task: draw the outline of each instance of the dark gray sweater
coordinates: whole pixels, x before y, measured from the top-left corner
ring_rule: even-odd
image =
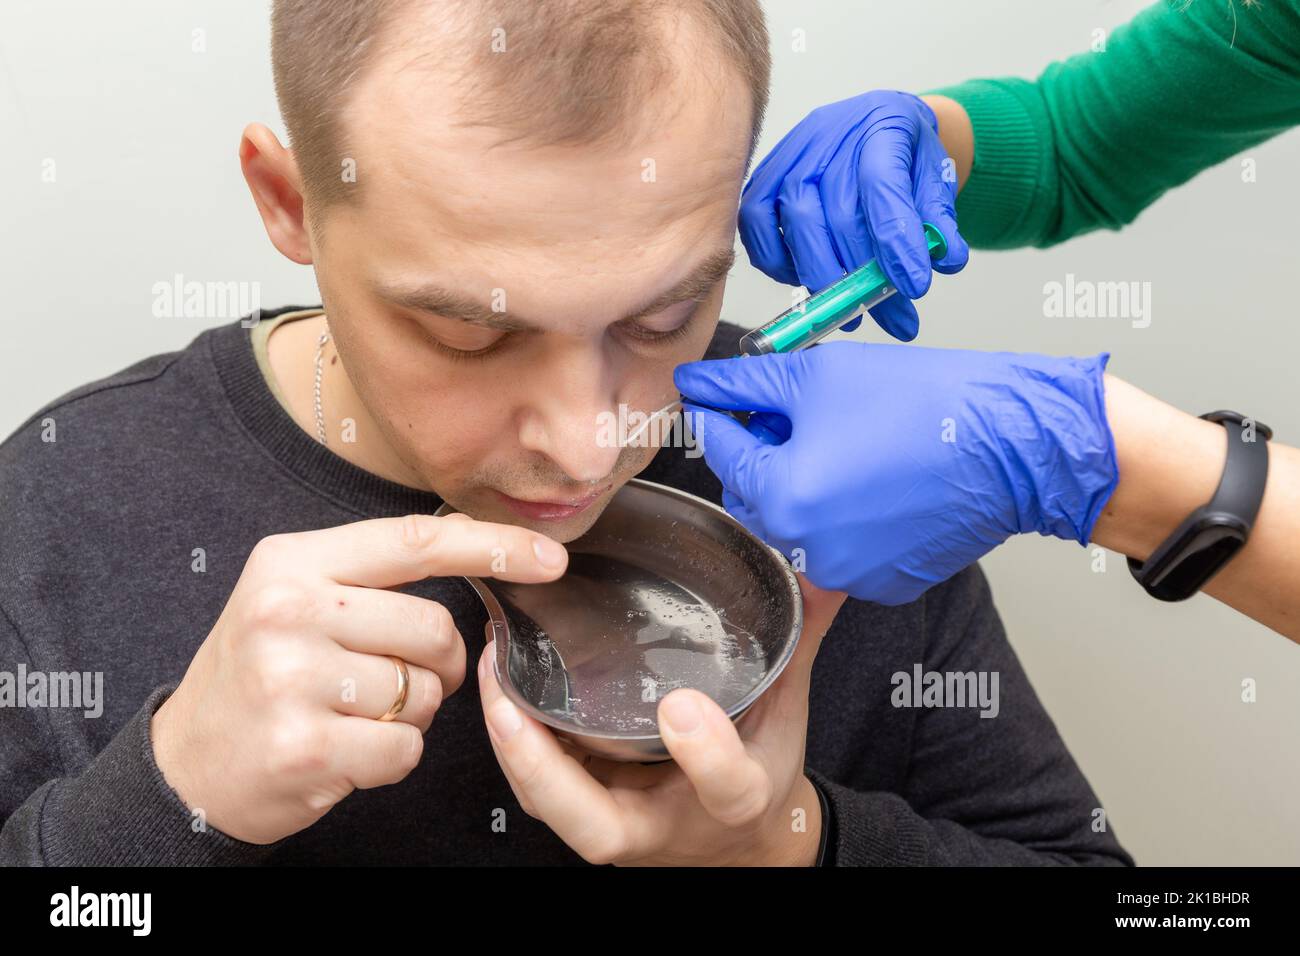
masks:
[[[246,330],[234,323],[202,333],[184,351],[156,356],[47,404],[0,446],[0,675],[32,684],[52,672],[103,672],[103,715],[87,717],[83,707],[20,706],[0,698],[0,862],[10,864],[548,864],[581,862],[548,828],[520,811],[488,745],[473,675],[434,718],[420,765],[400,784],[352,794],[312,827],[265,848],[246,844],[213,830],[194,832],[190,814],[156,767],[149,738],[150,716],[178,681],[216,620],[252,547],[266,535],[438,508],[439,498],[376,477],[336,456],[300,429],[276,401],[258,369]],[[830,802],[834,821],[833,860],[839,864],[952,864],[1131,863],[1111,832],[1097,828],[1099,802],[1052,725],[1008,644],[982,574],[973,566],[911,605],[893,608],[849,600],[826,638],[813,671],[807,753],[808,773]],[[978,707],[894,707],[892,674],[922,671],[995,671],[1000,677],[996,718],[980,718]],[[485,613],[462,578],[429,579],[404,590],[442,602],[453,614],[474,661],[481,650]],[[704,464],[676,450],[663,450],[642,476],[718,502],[720,486]],[[709,354],[730,354],[740,330],[723,325]],[[196,547],[206,552],[206,571],[191,569]],[[506,809],[506,832],[493,827],[495,809]]]

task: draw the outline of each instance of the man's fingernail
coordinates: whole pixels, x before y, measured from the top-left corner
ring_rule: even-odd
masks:
[[[699,731],[703,723],[703,714],[698,702],[694,697],[688,694],[676,694],[667,698],[662,705],[663,715],[668,726],[676,735],[687,736]]]
[[[534,540],[533,548],[538,561],[546,568],[555,569],[564,566],[567,555],[563,546],[549,538],[541,537]]]
[[[488,712],[488,719],[497,738],[502,741],[507,740],[514,736],[522,727],[522,721],[517,709],[509,700],[502,698],[492,705]]]

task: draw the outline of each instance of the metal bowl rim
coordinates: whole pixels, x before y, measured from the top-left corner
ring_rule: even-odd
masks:
[[[739,719],[776,680],[788,664],[802,636],[803,616],[802,592],[785,556],[752,533],[740,522],[716,504],[684,491],[644,479],[632,478],[623,487],[634,485],[666,497],[679,499],[683,503],[706,507],[714,511],[743,535],[751,539],[770,555],[786,581],[794,611],[791,627],[782,643],[782,650],[775,665],[768,668],[763,679],[735,704],[724,711],[732,721]],[[487,611],[496,642],[493,664],[498,683],[508,698],[540,723],[573,736],[633,742],[648,742],[662,740],[661,734],[631,734],[593,730],[560,720],[541,710],[525,699],[503,672],[506,648],[497,635],[504,632],[508,641],[511,635],[508,620],[499,602],[480,578],[465,578],[478,594]],[[452,510],[445,504],[435,513],[444,514]]]

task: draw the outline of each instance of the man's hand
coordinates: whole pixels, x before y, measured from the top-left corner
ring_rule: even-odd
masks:
[[[203,813],[208,824],[237,839],[265,845],[309,826],[354,790],[399,782],[418,764],[424,736],[444,698],[461,686],[467,651],[448,611],[437,603],[385,589],[433,576],[460,575],[493,576],[523,583],[559,578],[568,563],[563,546],[527,529],[475,521],[460,515],[442,518],[413,515],[264,538],[253,550],[225,608],[173,694],[153,717],[151,732],[158,767],[189,808]],[[406,705],[391,722],[381,721],[397,700],[398,670],[390,655],[406,662],[410,680]]]
[[[804,630],[795,654],[779,678],[735,726],[715,702],[699,692],[682,689],[671,692],[659,705],[659,729],[675,762],[653,765],[619,763],[588,756],[560,743],[551,730],[520,711],[502,692],[492,668],[492,646],[490,642],[478,666],[482,701],[493,749],[521,806],[527,814],[544,822],[589,863],[639,865],[813,865],[822,831],[819,799],[804,772],[809,680],[815,653],[846,595],[818,590],[801,578],[804,597]]]

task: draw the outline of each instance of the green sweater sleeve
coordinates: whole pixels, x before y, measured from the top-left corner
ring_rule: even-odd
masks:
[[[1300,0],[1162,0],[1110,34],[1103,50],[1081,54],[1049,66],[1035,82],[1013,78],[976,80],[934,91],[960,102],[971,118],[975,141],[974,164],[956,204],[960,229],[971,245],[988,248],[1045,247],[1099,228],[1116,229],[1128,223],[1167,190],[1192,178],[1196,173],[1300,123]]]

